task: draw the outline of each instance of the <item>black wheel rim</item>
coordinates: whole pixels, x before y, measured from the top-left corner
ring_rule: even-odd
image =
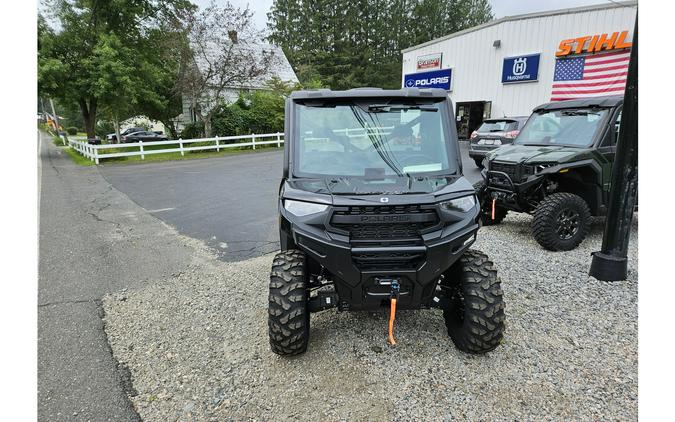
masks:
[[[564,209],[558,216],[557,221],[557,225],[556,230],[558,235],[560,239],[564,240],[568,240],[572,238],[579,232],[580,222],[580,214],[576,210],[570,209]]]
[[[450,291],[449,299],[456,322],[460,323],[464,321],[465,308],[464,299],[461,289],[459,285],[452,287]]]

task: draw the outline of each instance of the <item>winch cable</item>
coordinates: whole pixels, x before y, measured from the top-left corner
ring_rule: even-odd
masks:
[[[397,344],[397,343],[394,337],[394,325],[396,310],[397,302],[399,294],[399,286],[397,281],[393,281],[391,286],[390,311],[388,329],[388,343],[393,346]]]

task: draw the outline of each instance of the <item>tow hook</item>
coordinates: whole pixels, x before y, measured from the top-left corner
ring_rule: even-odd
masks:
[[[390,312],[388,328],[388,343],[393,346],[397,344],[397,343],[394,337],[394,324],[396,311],[397,301],[399,297],[400,290],[398,281],[394,279],[391,283],[390,304]]]

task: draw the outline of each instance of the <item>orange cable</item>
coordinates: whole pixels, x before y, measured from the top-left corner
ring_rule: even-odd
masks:
[[[396,309],[397,299],[392,297],[391,302],[389,322],[388,343],[391,345],[395,345],[397,344],[393,334]]]

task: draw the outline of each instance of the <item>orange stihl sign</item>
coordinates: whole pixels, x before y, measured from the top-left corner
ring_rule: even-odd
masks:
[[[632,42],[626,42],[628,31],[614,32],[610,35],[606,33],[593,35],[584,36],[572,39],[565,39],[560,42],[556,56],[559,57],[571,54],[580,54],[584,52],[590,53],[611,50],[628,48],[632,46]]]

